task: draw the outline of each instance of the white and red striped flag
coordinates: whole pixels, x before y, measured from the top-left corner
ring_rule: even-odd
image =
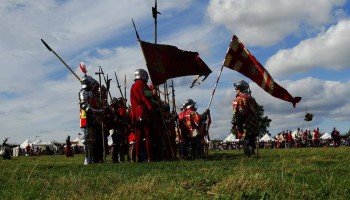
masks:
[[[232,39],[225,58],[224,62],[224,66],[228,68],[232,69],[244,75],[249,78],[268,93],[275,97],[292,103],[294,108],[296,104],[301,100],[301,97],[292,97],[287,90],[276,83],[268,72],[244,46],[235,34]]]

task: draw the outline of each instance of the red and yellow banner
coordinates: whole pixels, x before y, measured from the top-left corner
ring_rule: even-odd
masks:
[[[224,66],[231,69],[236,71],[244,75],[253,81],[264,90],[271,95],[275,97],[292,103],[294,107],[301,99],[301,97],[292,97],[286,89],[282,87],[277,83],[276,83],[268,72],[257,60],[244,46],[240,41],[237,36],[234,35],[232,39],[225,58],[224,62]]]

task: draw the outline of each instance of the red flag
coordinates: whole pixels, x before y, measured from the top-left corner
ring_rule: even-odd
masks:
[[[244,46],[237,37],[234,35],[231,42],[226,55],[224,62],[224,66],[239,72],[249,78],[268,93],[275,97],[292,103],[294,107],[301,99],[301,97],[292,97],[287,90],[276,83],[268,72]]]
[[[167,79],[178,77],[190,75],[194,75],[205,76],[203,80],[212,72],[206,64],[199,56],[198,52],[185,51],[177,48],[177,47],[169,45],[159,44],[156,45],[145,41],[139,40],[146,62],[149,74],[151,78],[153,84],[157,86],[166,82]]]

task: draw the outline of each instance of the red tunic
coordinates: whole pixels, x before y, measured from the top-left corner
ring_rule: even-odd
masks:
[[[184,129],[187,129],[187,133],[188,133],[190,137],[192,137],[196,136],[199,132],[198,128],[200,121],[200,115],[195,111],[191,108],[190,108],[185,111],[184,119],[186,128]]]
[[[246,129],[248,134],[256,134],[257,132],[257,124],[258,126],[257,117],[257,106],[258,106],[254,98],[246,93],[242,93],[234,99],[232,107],[233,107],[233,115],[235,115],[235,117],[239,118],[242,120],[240,126],[242,126]]]
[[[200,122],[200,115],[195,111],[191,108],[185,111],[185,115],[184,117],[186,124],[188,128],[188,129],[192,130],[198,127]]]
[[[133,116],[132,115],[132,120],[135,121],[139,120],[141,118],[145,120],[149,120],[149,111],[152,109],[152,105],[150,101],[144,94],[144,89],[148,89],[147,83],[145,81],[141,80],[136,80],[131,89],[130,94],[131,107]]]

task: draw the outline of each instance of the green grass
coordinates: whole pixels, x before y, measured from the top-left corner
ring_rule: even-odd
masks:
[[[247,158],[243,156],[243,152],[235,150],[227,151],[210,151],[207,160],[158,162],[146,163],[132,163],[112,164],[109,156],[106,163],[83,166],[83,155],[75,155],[72,159],[57,155],[53,156],[13,157],[13,160],[0,160],[0,199],[350,199],[350,156],[348,147],[335,148],[285,149],[273,149],[259,150],[260,157]]]

